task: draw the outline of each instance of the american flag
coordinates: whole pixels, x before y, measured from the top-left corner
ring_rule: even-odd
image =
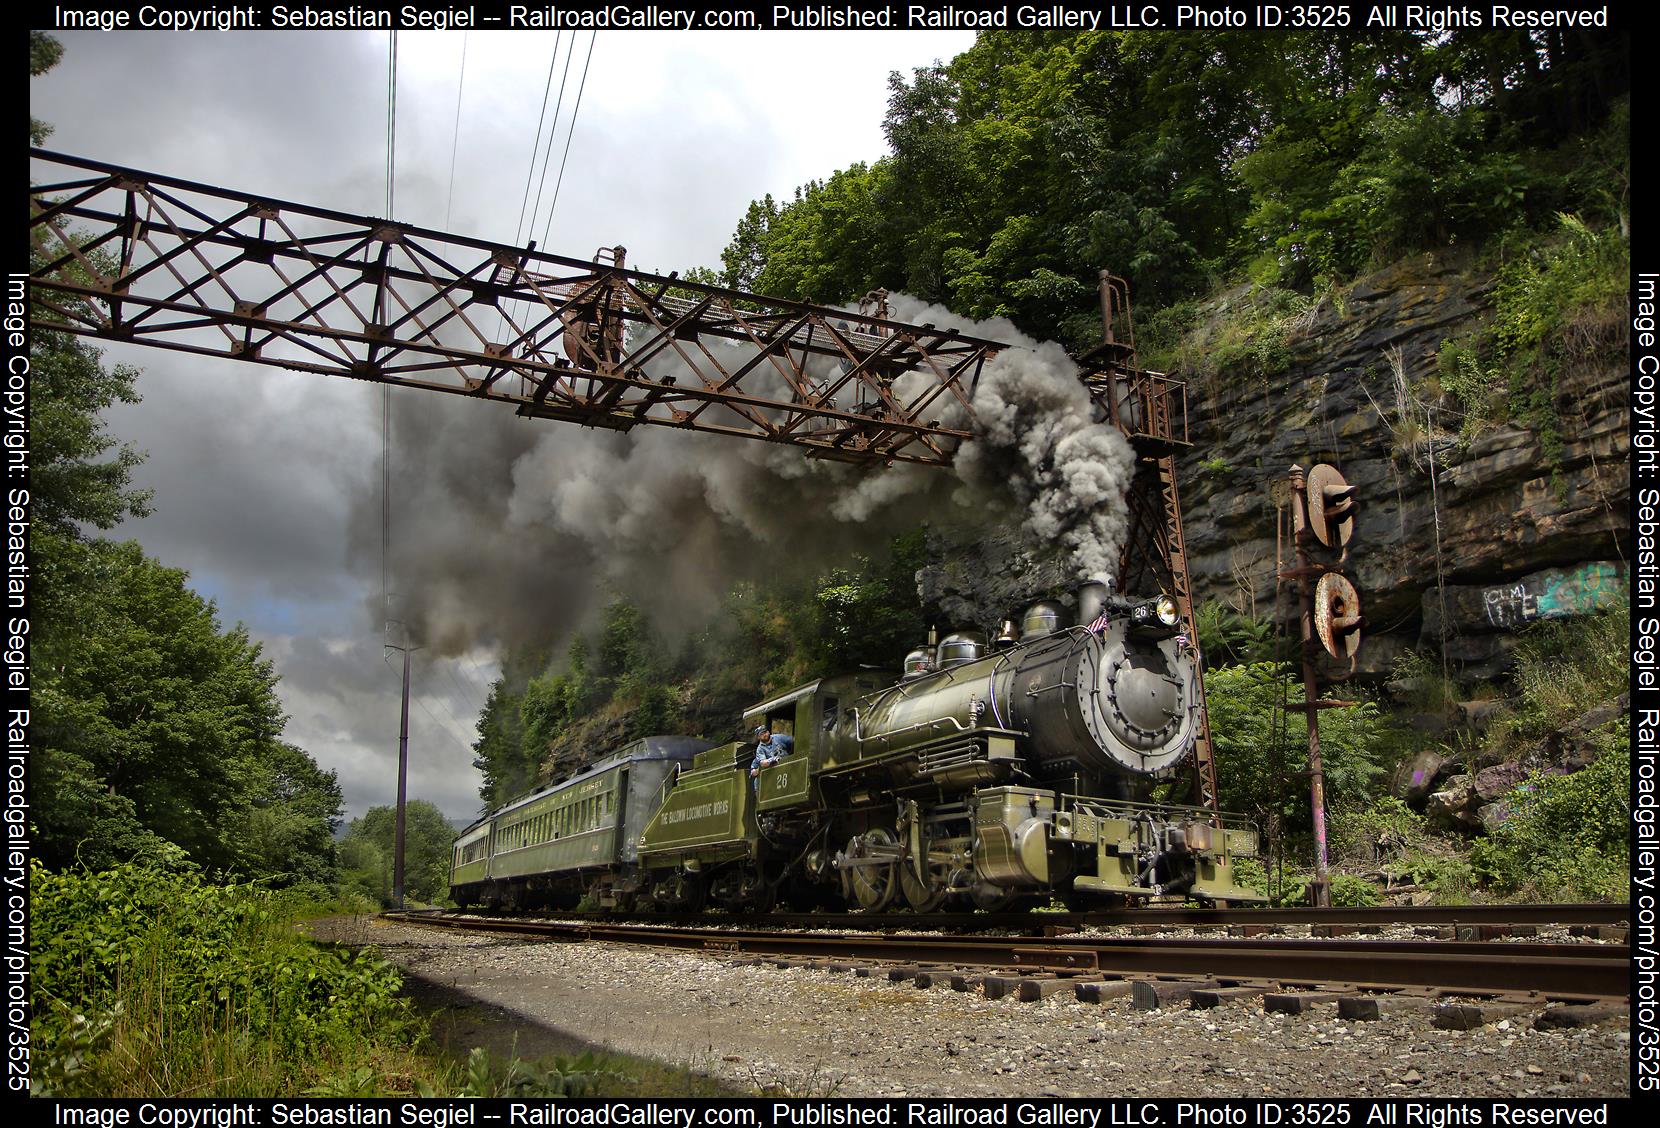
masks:
[[[1087,626],[1086,630],[1092,633],[1099,634],[1104,634],[1109,624],[1109,616],[1104,612]]]

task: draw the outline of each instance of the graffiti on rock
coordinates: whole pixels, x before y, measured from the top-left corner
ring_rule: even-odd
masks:
[[[1584,615],[1616,604],[1624,593],[1624,581],[1617,566],[1607,562],[1592,562],[1570,570],[1553,569],[1533,574],[1513,583],[1484,590],[1483,597],[1487,619],[1494,627],[1515,628],[1534,621]]]

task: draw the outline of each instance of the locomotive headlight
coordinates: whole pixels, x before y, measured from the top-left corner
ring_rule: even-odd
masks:
[[[1167,627],[1173,627],[1177,624],[1179,617],[1179,612],[1174,600],[1167,595],[1162,595],[1155,601],[1155,613],[1160,623]]]
[[[1153,639],[1163,639],[1173,634],[1180,620],[1179,610],[1173,599],[1167,595],[1162,595],[1156,599],[1143,601],[1130,608],[1130,621],[1133,632],[1139,637]]]

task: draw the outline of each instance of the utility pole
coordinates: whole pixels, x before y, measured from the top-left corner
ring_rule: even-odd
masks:
[[[399,622],[399,626],[404,627],[404,645],[383,644],[387,650],[398,650],[402,652],[401,706],[395,823],[393,890],[394,908],[404,909],[405,848],[409,709],[412,651],[419,648],[409,646],[406,624]]]

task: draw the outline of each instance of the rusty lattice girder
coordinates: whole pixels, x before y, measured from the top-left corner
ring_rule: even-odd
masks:
[[[1175,455],[1191,445],[1188,438],[1185,383],[1137,367],[1127,282],[1104,271],[1099,279],[1105,340],[1083,357],[1080,378],[1090,391],[1098,413],[1125,433],[1137,453],[1135,474],[1127,494],[1129,525],[1118,568],[1121,591],[1145,590],[1143,579],[1149,577],[1176,601],[1194,660],[1203,668],[1187,563]],[[1200,805],[1219,811],[1214,755],[1202,678],[1197,683],[1199,725],[1192,768]]]
[[[647,423],[799,445],[810,455],[864,463],[947,463],[973,431],[972,395],[983,364],[1005,345],[942,329],[733,291],[626,269],[618,252],[608,261],[585,261],[262,197],[33,149],[30,212],[32,325],[102,338],[511,403],[520,414],[623,430]]]

